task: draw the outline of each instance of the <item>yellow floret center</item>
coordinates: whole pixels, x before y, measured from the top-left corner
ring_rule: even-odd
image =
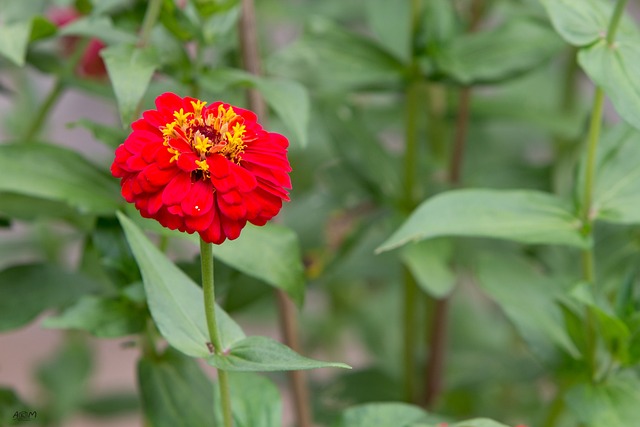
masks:
[[[246,128],[244,124],[244,118],[238,115],[230,105],[227,109],[223,104],[219,106],[217,112],[208,111],[204,109],[206,102],[198,101],[191,101],[193,112],[185,112],[183,108],[173,114],[174,120],[161,127],[164,140],[164,144],[172,155],[171,162],[177,161],[182,153],[172,145],[172,140],[179,139],[188,143],[194,153],[200,158],[195,162],[199,170],[206,177],[209,173],[209,166],[205,159],[212,154],[219,154],[236,163],[240,162],[242,153],[246,147],[245,140]]]

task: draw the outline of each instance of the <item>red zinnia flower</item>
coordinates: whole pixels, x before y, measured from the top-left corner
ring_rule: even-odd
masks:
[[[172,93],[164,93],[155,100],[157,109],[144,112],[143,117],[132,124],[133,133],[117,148],[111,171],[114,176],[120,178],[123,198],[134,204],[143,217],[154,218],[166,227],[190,233],[198,232],[204,241],[220,244],[227,239],[236,239],[247,222],[262,226],[280,211],[283,200],[289,201],[287,188],[291,188],[289,174],[291,169],[286,156],[288,141],[283,135],[264,131],[253,112],[218,102],[206,107],[205,102],[187,97],[181,98]]]

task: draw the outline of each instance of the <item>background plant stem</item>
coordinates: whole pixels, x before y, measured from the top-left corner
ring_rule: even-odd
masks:
[[[428,351],[427,362],[425,370],[424,404],[428,409],[433,406],[441,392],[443,384],[444,364],[446,356],[448,315],[450,296],[437,299],[433,305],[433,310],[428,329]],[[459,186],[462,178],[465,148],[469,122],[472,87],[466,86],[460,89],[458,105],[458,113],[454,133],[454,142],[447,174],[448,182],[451,187]],[[478,28],[484,14],[485,4],[483,0],[474,0],[471,5],[468,32],[475,32]],[[430,126],[435,125],[431,122]]]
[[[140,32],[139,41],[139,46],[144,46],[148,44],[152,29],[156,22],[159,16],[162,4],[162,0],[150,0],[148,4],[147,8],[141,28]]]
[[[241,50],[244,67],[250,73],[258,76],[262,75],[262,70],[258,42],[255,6],[253,0],[242,0],[239,27]],[[298,427],[311,427],[313,423],[313,415],[310,403],[310,396],[306,372],[302,371],[289,371],[288,375],[293,396],[293,404],[296,416],[296,423]],[[281,333],[284,343],[298,353],[302,353],[298,337],[298,322],[296,310],[294,305],[286,293],[278,289],[274,291],[277,299]],[[267,120],[268,111],[264,99],[256,89],[250,88],[247,93],[249,107],[256,113],[263,123]]]
[[[221,355],[223,352],[218,330],[216,316],[214,279],[214,264],[213,259],[212,244],[200,239],[201,259],[202,283],[204,294],[205,311],[209,336],[214,349],[215,354]],[[232,427],[233,423],[228,375],[224,370],[218,369],[218,381],[221,398],[224,427]]]

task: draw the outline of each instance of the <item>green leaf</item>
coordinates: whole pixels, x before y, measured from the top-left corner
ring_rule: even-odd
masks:
[[[568,392],[566,399],[567,404],[574,416],[583,423],[590,427],[628,427],[637,424],[638,418],[638,409],[640,405],[640,382],[637,377],[615,377],[606,383],[600,383],[595,385],[587,384],[579,385]]]
[[[188,355],[196,357],[209,357],[210,353],[207,345],[210,341],[206,321],[203,291],[194,282],[153,245],[137,226],[129,218],[118,212],[118,217],[123,228],[127,239],[142,274],[149,309],[160,332],[173,347]],[[222,346],[226,351],[235,343],[241,341],[245,336],[240,327],[216,304],[216,313]]]
[[[294,81],[261,77],[236,69],[218,69],[213,72],[206,74],[202,77],[202,83],[213,92],[217,92],[229,86],[240,85],[256,88],[263,96],[268,105],[273,109],[301,146],[306,146],[308,138],[308,128],[310,108],[309,96],[304,86]]]
[[[11,425],[20,425],[18,421],[13,419],[14,414],[17,412],[27,411],[27,413],[33,409],[30,406],[22,401],[15,391],[9,388],[0,387],[0,419],[4,420]]]
[[[504,424],[496,422],[496,421],[484,418],[475,419],[459,422],[452,425],[450,427],[509,427]]]
[[[338,421],[333,427],[407,427],[415,423],[422,421],[427,415],[424,410],[416,406],[404,403],[390,403],[373,403],[355,406],[346,410],[342,415]]]
[[[385,0],[369,0],[364,4],[369,26],[382,44],[404,61],[409,62],[411,53],[410,51],[411,43],[411,26],[406,24],[410,21],[410,2],[392,2]]]
[[[158,64],[156,56],[151,49],[138,47],[134,45],[122,44],[103,49],[100,53],[105,63],[115,94],[123,125],[128,125],[134,118],[142,98],[145,93]]]
[[[275,224],[268,224],[262,227],[247,225],[238,239],[231,241],[226,241],[221,245],[215,246],[213,250],[215,258],[245,274],[263,281],[270,285],[286,292],[298,306],[301,306],[304,299],[305,284],[304,269],[297,235],[291,229]],[[199,236],[191,235],[190,240],[198,243]]]
[[[228,351],[223,355],[210,355],[208,363],[222,370],[247,372],[254,371],[278,371],[301,370],[332,367],[351,369],[348,365],[342,363],[324,362],[311,359],[301,356],[288,347],[268,337],[252,336],[233,343]]]
[[[5,191],[44,198],[45,199],[63,201],[83,212],[111,214],[117,209],[120,200],[118,184],[83,157],[71,150],[53,145],[34,143],[28,144],[7,144],[0,146],[0,191]]]
[[[290,130],[295,138],[299,143],[303,147],[307,145],[308,137],[308,128],[310,109],[310,102],[308,94],[304,86],[294,81],[288,80],[279,80],[263,78],[254,78],[254,85],[262,94],[265,100],[273,109],[283,122]]]
[[[580,355],[580,352],[570,338],[565,328],[562,313],[556,301],[560,294],[561,288],[557,282],[536,272],[532,267],[519,258],[513,257],[484,256],[478,264],[478,276],[480,285],[496,302],[515,326],[521,335],[528,343],[535,354],[543,356],[547,353],[548,344],[553,343],[577,359]]]
[[[31,20],[8,23],[0,23],[0,55],[8,59],[18,66],[22,67],[25,63],[25,59],[28,43],[31,32],[32,24]]]
[[[413,241],[445,236],[488,237],[504,239],[529,244],[553,244],[574,246],[583,248],[589,245],[579,231],[581,223],[568,204],[553,195],[537,191],[527,190],[500,191],[496,190],[471,189],[450,191],[436,196],[422,203],[396,232],[377,249],[378,253],[393,249]]]
[[[52,359],[45,361],[37,370],[37,378],[47,393],[48,401],[44,413],[51,425],[60,424],[79,407],[87,394],[88,383],[93,369],[93,356],[87,343],[79,337],[72,337],[65,342]]]
[[[527,72],[553,57],[564,45],[561,39],[550,29],[533,20],[510,20],[503,26],[494,30],[464,35],[457,37],[437,50],[434,59],[439,70],[448,76],[463,84],[495,82]]]
[[[424,241],[413,244],[407,245],[402,249],[401,256],[402,261],[410,270],[420,287],[430,295],[436,298],[442,298],[448,296],[454,288],[456,281],[455,275],[448,266],[452,253],[453,247],[450,240],[442,239],[436,239],[438,240]]]
[[[30,36],[28,41],[32,42],[50,37],[57,33],[58,29],[56,25],[47,19],[41,16],[37,16],[33,18]]]
[[[625,125],[621,125],[610,129],[604,134],[598,149],[598,160],[593,199],[593,211],[596,218],[609,222],[624,224],[640,223],[640,170],[637,165],[640,158],[640,132],[635,129]]]
[[[267,378],[259,375],[247,373],[230,373],[229,378],[233,418],[235,427],[279,427],[283,426],[282,417],[282,405],[279,391],[276,385]],[[215,408],[221,408],[219,388],[215,386],[214,391]],[[215,411],[215,425],[223,426],[223,421],[221,411]]]
[[[405,73],[405,65],[373,40],[355,33],[346,31],[341,27],[323,18],[315,18],[310,23],[308,33],[299,41],[270,58],[268,66],[275,75],[286,76],[321,88],[329,92],[338,93],[348,89],[358,89],[372,87],[398,87]]]
[[[141,332],[144,328],[146,319],[145,311],[123,299],[111,298],[104,298],[92,296],[85,296],[58,315],[45,319],[43,326],[48,328],[71,329],[85,330],[98,337],[110,338],[123,336]]]
[[[58,308],[65,305],[81,296],[98,290],[99,286],[93,281],[77,273],[73,273],[53,265],[33,264],[12,267],[0,272],[0,331],[10,330],[23,326],[32,320],[43,311],[50,308]]]
[[[640,81],[637,77],[640,73],[640,47],[637,42],[640,35],[625,38],[619,37],[612,45],[603,40],[587,48],[581,49],[578,55],[579,63],[596,85],[602,88],[611,101],[619,115],[631,125],[640,130]]]
[[[128,134],[121,128],[106,125],[95,122],[85,118],[83,118],[75,122],[69,123],[67,126],[71,128],[81,127],[91,132],[91,133],[96,140],[103,142],[110,148],[114,149],[124,142]]]
[[[200,427],[212,424],[212,419],[214,415],[213,400],[213,385],[195,361],[169,348],[164,354],[157,358],[143,357],[138,364],[138,382],[140,389],[142,405],[145,416],[153,427]]]
[[[555,29],[567,42],[576,46],[586,46],[606,36],[606,30],[613,12],[613,2],[602,0],[541,0],[549,15]],[[631,34],[636,32],[633,21],[627,17],[623,17],[619,30],[620,34]]]
[[[113,391],[95,396],[91,396],[81,404],[81,412],[95,418],[112,418],[127,415],[134,413],[139,413],[140,405],[140,399],[137,393],[130,391]]]
[[[87,16],[78,19],[66,25],[60,29],[59,34],[63,36],[71,35],[75,36],[94,37],[99,39],[108,45],[133,44],[138,40],[134,34],[119,29],[114,26],[110,18],[103,16]]]

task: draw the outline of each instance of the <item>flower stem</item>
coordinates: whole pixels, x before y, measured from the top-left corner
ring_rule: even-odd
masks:
[[[202,280],[206,318],[209,335],[215,354],[222,355],[223,351],[217,325],[216,315],[214,279],[214,266],[213,259],[212,244],[200,239],[201,258]],[[233,427],[233,421],[231,407],[230,390],[227,372],[218,368],[218,381],[221,398],[224,427]]]
[[[403,314],[403,376],[404,398],[406,402],[415,402],[415,384],[414,380],[416,371],[415,367],[416,341],[416,301],[418,293],[418,288],[415,280],[412,274],[407,267],[403,267],[404,287]]]
[[[582,223],[582,232],[585,237],[593,238],[593,222],[592,211],[598,143],[600,139],[604,101],[604,92],[600,87],[596,87],[593,103],[587,140],[587,154],[581,215]],[[586,356],[590,380],[594,381],[597,369],[596,353],[597,349],[597,340],[595,328],[595,322],[592,310],[586,306],[585,334],[586,338]],[[597,293],[594,254],[594,249],[591,247],[582,253],[583,277],[592,286],[592,290]],[[618,0],[609,24],[606,40],[608,44],[612,44],[625,7],[628,0]]]
[[[152,29],[156,22],[160,14],[162,4],[162,0],[150,0],[148,4],[147,8],[142,25],[139,38],[139,45],[144,46],[148,44]]]
[[[29,142],[37,136],[45,122],[51,110],[63,92],[65,86],[62,78],[58,77],[56,79],[53,87],[38,110],[35,118],[25,135],[24,140]]]

